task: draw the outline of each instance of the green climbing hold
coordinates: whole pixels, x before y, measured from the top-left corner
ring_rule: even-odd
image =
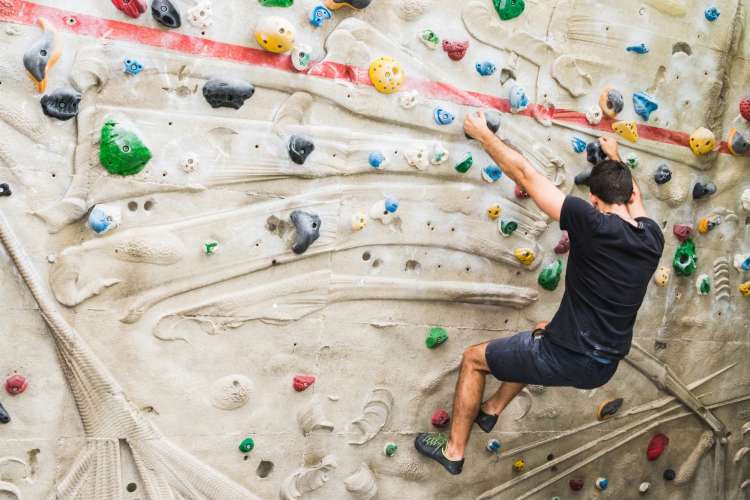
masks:
[[[466,173],[473,165],[473,157],[471,153],[467,153],[462,162],[455,166],[455,170],[461,173]]]
[[[392,457],[396,452],[398,448],[398,446],[394,443],[390,442],[385,445],[384,450],[384,454],[388,457]]]
[[[444,343],[448,340],[448,334],[446,330],[442,328],[438,327],[434,327],[430,329],[429,334],[425,341],[428,348],[433,349],[440,345]]]
[[[248,437],[241,442],[239,446],[239,450],[244,453],[247,453],[253,450],[255,445],[254,441],[252,438]]]
[[[695,249],[695,245],[692,239],[688,239],[677,248],[673,261],[673,266],[677,274],[681,276],[690,276],[696,271],[697,265],[697,257]]]
[[[218,242],[212,241],[204,243],[205,254],[209,255],[213,254],[215,250],[218,246]]]
[[[294,0],[259,0],[259,2],[262,6],[271,7],[289,7],[293,5]]]
[[[561,260],[557,259],[556,261],[544,267],[538,278],[539,285],[546,290],[550,291],[554,291],[557,287],[560,281],[563,268],[563,264]]]
[[[113,174],[124,176],[134,175],[140,172],[152,157],[150,150],[146,147],[136,133],[126,128],[122,125],[112,120],[107,120],[101,131],[99,159],[102,165],[107,171]]]
[[[499,223],[499,228],[502,235],[508,237],[512,235],[518,228],[518,223],[511,221],[507,221],[501,219]]]
[[[495,8],[502,20],[511,20],[521,15],[525,8],[525,4],[524,0],[493,0]]]
[[[711,290],[711,284],[709,276],[707,274],[703,274],[698,277],[696,284],[696,288],[699,295],[704,296],[708,295]]]

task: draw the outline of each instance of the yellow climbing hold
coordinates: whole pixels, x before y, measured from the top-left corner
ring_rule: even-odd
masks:
[[[352,230],[356,232],[364,229],[367,225],[367,217],[362,213],[358,213],[353,216],[352,221]]]
[[[629,141],[634,143],[638,141],[639,137],[636,122],[632,121],[620,121],[612,124],[612,130],[622,137]]]
[[[488,217],[492,220],[496,220],[500,217],[502,213],[502,209],[499,204],[495,204],[488,208],[487,213]]]
[[[689,141],[690,148],[696,156],[701,156],[712,152],[716,146],[716,139],[713,132],[702,126],[691,134]]]
[[[397,92],[402,86],[405,77],[404,72],[400,64],[392,58],[387,56],[381,56],[372,62],[369,69],[369,75],[373,85],[380,93],[389,94]]]
[[[520,263],[526,266],[530,266],[534,261],[536,257],[534,251],[527,248],[519,248],[514,251],[515,258],[516,257]]]
[[[748,281],[738,286],[741,294],[745,297],[750,297],[750,281]]]
[[[284,18],[273,16],[269,16],[261,19],[256,26],[255,35],[257,41],[260,46],[266,50],[275,53],[284,53],[289,51],[293,48],[295,39],[295,33],[293,25]]]
[[[665,287],[670,279],[671,273],[670,269],[664,266],[660,266],[657,270],[654,275],[654,281],[657,286],[661,287]]]
[[[526,464],[524,459],[520,458],[516,460],[515,460],[513,464],[513,469],[517,472],[521,472],[525,470]]]

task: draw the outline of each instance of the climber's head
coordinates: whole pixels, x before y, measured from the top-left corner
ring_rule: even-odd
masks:
[[[600,209],[613,205],[624,205],[630,202],[633,195],[633,182],[631,173],[629,167],[621,161],[616,161],[608,159],[600,162],[593,167],[587,183],[590,189],[590,196],[592,204],[596,207]]]

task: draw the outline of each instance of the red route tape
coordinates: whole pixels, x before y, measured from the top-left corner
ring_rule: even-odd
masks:
[[[166,30],[136,25],[121,21],[102,18],[33,3],[25,0],[0,0],[0,21],[4,21],[28,25],[35,24],[39,17],[44,17],[58,29],[89,37],[128,41],[194,55],[234,61],[240,63],[273,68],[285,71],[294,72],[290,57],[271,53],[261,49],[237,45]],[[424,79],[408,78],[406,88],[415,89],[429,97],[474,107],[492,108],[504,112],[510,112],[509,100],[487,94],[462,90],[450,84]],[[367,69],[333,62],[318,62],[307,71],[307,75],[321,78],[345,80],[358,85],[372,86]],[[576,124],[595,130],[610,132],[613,120],[605,117],[599,125],[593,126],[588,123],[584,114],[566,109],[548,109],[538,105],[533,105],[520,114],[531,117],[537,114],[558,121]],[[689,147],[689,134],[682,132],[638,123],[638,131],[640,138],[682,147]],[[730,155],[726,142],[721,142],[719,152]],[[67,23],[69,17],[76,18],[76,23]]]

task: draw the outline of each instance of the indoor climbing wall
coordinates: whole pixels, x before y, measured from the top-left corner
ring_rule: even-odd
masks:
[[[750,487],[750,364],[750,41],[744,0],[645,0],[633,2],[578,0],[339,0],[0,0],[0,238],[2,247],[0,362],[0,499],[511,499],[577,498],[742,499]],[[602,155],[595,138],[611,134],[642,188],[648,211],[665,232],[666,250],[637,322],[634,347],[609,385],[590,391],[529,386],[510,406],[491,435],[474,430],[462,475],[453,477],[414,451],[416,432],[447,429],[460,356],[466,346],[521,331],[552,317],[562,295],[569,240],[462,130],[464,115],[485,109],[490,127],[566,193],[586,197],[585,175]],[[617,398],[611,417],[597,421],[596,408]]]

